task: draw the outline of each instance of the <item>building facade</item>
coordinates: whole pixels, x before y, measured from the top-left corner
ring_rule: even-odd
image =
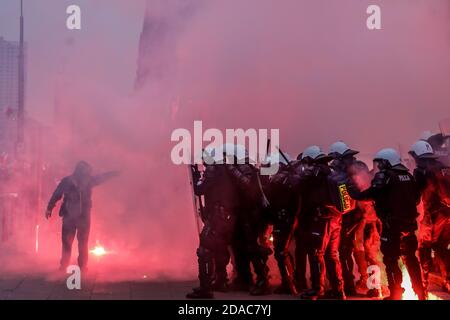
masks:
[[[17,112],[19,105],[19,62],[20,46],[19,42],[7,41],[0,36],[0,155],[13,155],[17,134]]]

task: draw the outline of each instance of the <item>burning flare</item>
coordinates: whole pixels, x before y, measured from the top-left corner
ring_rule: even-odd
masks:
[[[403,277],[402,286],[405,290],[402,296],[402,300],[418,300],[418,298],[413,289],[410,277],[405,266],[402,266],[402,275]]]
[[[418,300],[418,298],[413,289],[410,277],[407,271],[405,266],[402,266],[402,275],[403,277],[402,286],[405,290],[402,296],[402,300]],[[428,300],[441,300],[443,299],[431,293],[428,293]]]
[[[104,255],[108,254],[104,247],[97,242],[96,246],[92,249],[91,248],[90,253],[98,257],[104,256]]]

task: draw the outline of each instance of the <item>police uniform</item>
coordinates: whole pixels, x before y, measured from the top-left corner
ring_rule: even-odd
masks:
[[[280,168],[277,174],[270,177],[269,190],[269,201],[271,205],[271,222],[273,226],[273,237],[274,253],[278,266],[282,282],[281,286],[276,292],[283,293],[297,294],[297,290],[294,283],[294,263],[292,255],[289,251],[289,247],[295,227],[299,201],[298,188],[299,180],[299,176],[294,173],[287,165],[280,164]]]
[[[416,218],[419,216],[416,207],[420,199],[420,193],[414,178],[409,172],[407,168],[400,163],[389,168],[382,170],[375,174],[370,188],[357,195],[351,195],[362,200],[366,199],[370,199],[374,200],[377,213],[382,223],[381,246],[381,250],[383,254],[383,261],[386,267],[386,271],[389,289],[391,294],[390,299],[400,299],[403,292],[401,287],[402,281],[402,272],[398,264],[398,259],[401,257],[405,265],[410,276],[413,288],[420,299],[426,299],[421,280],[421,272],[419,262],[415,255],[418,245],[415,233],[417,226]]]
[[[431,250],[434,250],[440,265],[444,280],[443,287],[447,292],[450,280],[450,250],[449,252],[450,241],[450,168],[432,158],[427,161],[420,162],[418,166],[414,171],[414,176],[417,181],[421,191],[424,208],[424,215],[421,221],[419,251],[420,261],[422,266],[424,285],[428,287],[428,276],[432,269],[433,263]]]
[[[195,191],[196,195],[203,195],[205,202],[205,217],[204,226],[201,232],[199,246],[197,250],[199,274],[200,288],[187,295],[187,298],[212,298],[213,282],[214,281],[223,285],[228,282],[226,267],[229,262],[230,256],[228,248],[231,242],[234,230],[239,201],[237,192],[229,172],[224,164],[208,165],[201,180],[195,184]]]

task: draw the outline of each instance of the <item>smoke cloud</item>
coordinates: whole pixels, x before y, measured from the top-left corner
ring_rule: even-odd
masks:
[[[272,0],[224,1],[169,0],[127,1],[79,1],[84,19],[82,31],[72,32],[64,29],[65,9],[68,1],[43,0],[29,5],[42,14],[31,18],[31,7],[27,14],[28,61],[27,106],[29,114],[46,124],[43,141],[44,158],[49,170],[43,190],[45,202],[56,185],[55,179],[71,173],[76,162],[82,159],[91,163],[97,172],[113,169],[121,170],[121,176],[95,189],[91,240],[93,248],[97,240],[112,254],[91,260],[93,267],[113,272],[119,278],[151,277],[193,278],[196,272],[195,251],[198,242],[186,168],[172,165],[170,134],[176,128],[193,129],[193,120],[202,120],[204,128],[280,128],[282,149],[295,156],[310,144],[318,144],[325,148],[337,140],[343,140],[359,151],[366,162],[377,149],[389,146],[406,150],[424,130],[437,130],[438,121],[449,116],[450,94],[450,3],[444,0],[428,1],[376,1],[382,9],[382,31],[369,31],[366,27],[366,8],[375,1],[311,1],[287,0],[279,3]],[[60,248],[56,210],[51,222],[43,221],[43,211],[39,216],[42,249],[38,258],[24,254],[34,246],[29,233],[16,242],[23,254],[11,253],[2,259],[9,270],[25,270],[29,259],[37,259],[46,268],[56,267]],[[140,39],[145,12],[153,23]],[[12,0],[5,0],[0,7],[11,10]]]

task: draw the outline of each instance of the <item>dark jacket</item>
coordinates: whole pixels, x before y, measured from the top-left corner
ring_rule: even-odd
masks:
[[[310,168],[303,171],[300,176],[299,191],[301,204],[300,205],[299,224],[307,227],[314,221],[318,219],[340,218],[342,214],[338,214],[335,210],[329,210],[334,205],[330,195],[329,184],[329,177],[331,173],[331,169],[326,165],[318,164]]]
[[[430,215],[432,221],[434,221],[437,214],[449,214],[450,210],[450,168],[435,160],[429,160],[423,163],[419,163],[418,167],[414,171],[414,175],[422,195],[422,199],[424,206],[424,213]]]
[[[296,214],[298,209],[299,199],[299,192],[298,190],[300,182],[300,176],[286,166],[281,164],[279,171],[274,175],[270,176],[267,193],[271,207],[271,210],[275,213],[282,210],[287,210],[291,214]]]
[[[64,218],[75,218],[90,217],[90,210],[92,206],[92,201],[91,197],[92,193],[92,188],[117,175],[117,172],[108,172],[103,174],[98,175],[87,178],[88,180],[83,182],[82,186],[77,183],[74,175],[68,176],[62,179],[52,195],[48,204],[47,210],[52,211],[58,201],[63,197],[63,202],[60,209],[59,215]]]
[[[420,200],[420,192],[417,184],[414,178],[409,172],[407,168],[402,165],[398,165],[388,169],[377,172],[372,181],[371,186],[366,191],[358,192],[355,188],[350,186],[349,190],[352,197],[359,200],[374,200],[377,213],[384,226],[388,227],[397,226],[401,230],[409,230],[417,228],[416,219],[418,216],[417,206]]]
[[[343,161],[335,160],[332,164],[333,173],[330,176],[330,180],[332,196],[336,204],[342,201],[341,194],[337,192],[339,185],[343,184],[348,185],[349,181],[354,184],[354,175],[360,170],[368,170],[367,166],[361,161],[354,159],[352,161],[347,163]],[[356,230],[356,226],[361,220],[363,216],[363,211],[360,206],[359,207],[354,199],[346,199],[345,205],[351,208],[346,210],[342,217],[342,234],[346,236],[353,237],[353,234]],[[342,204],[337,206],[342,208]]]
[[[195,186],[195,193],[199,196],[203,195],[204,197],[206,211],[210,211],[216,206],[220,206],[234,211],[239,205],[239,196],[232,177],[226,166],[228,166],[223,164],[207,165],[203,176]]]

